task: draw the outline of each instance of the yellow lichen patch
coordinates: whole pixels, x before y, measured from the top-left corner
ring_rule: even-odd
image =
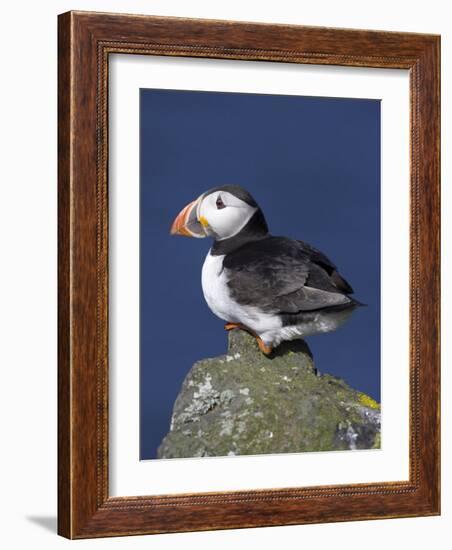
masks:
[[[373,399],[367,395],[363,393],[359,393],[359,400],[362,405],[373,409],[379,409],[380,405]]]

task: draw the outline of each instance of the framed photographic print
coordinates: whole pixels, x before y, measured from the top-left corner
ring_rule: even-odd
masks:
[[[59,16],[59,534],[77,538],[430,515],[439,514],[439,36],[82,12],[68,12]]]

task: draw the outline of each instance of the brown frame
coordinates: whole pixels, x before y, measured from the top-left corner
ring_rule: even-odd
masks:
[[[59,224],[58,411],[58,531],[63,537],[78,538],[385,518],[434,515],[440,514],[439,355],[439,210],[440,206],[439,89],[440,37],[432,35],[323,28],[82,12],[69,12],[59,16],[58,110],[59,120],[58,145]],[[108,497],[108,148],[108,60],[111,53],[180,56],[405,69],[410,71],[411,143],[410,303],[410,481],[281,489],[132,497]]]

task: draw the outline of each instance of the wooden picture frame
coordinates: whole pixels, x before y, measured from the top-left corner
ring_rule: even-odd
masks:
[[[387,518],[436,515],[440,513],[440,382],[439,361],[440,147],[439,142],[440,38],[434,35],[337,29],[83,12],[69,12],[59,16],[58,113],[58,206],[59,210],[58,279],[59,305],[58,328],[58,533],[68,538],[80,538]],[[134,497],[110,497],[108,487],[108,93],[109,55],[114,53],[197,57],[381,68],[400,68],[410,70],[411,143],[410,156],[410,434],[409,481],[189,494]]]

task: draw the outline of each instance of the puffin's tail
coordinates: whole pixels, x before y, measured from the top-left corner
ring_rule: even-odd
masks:
[[[356,299],[349,296],[348,297],[350,300],[352,305],[356,307],[366,307],[369,305],[364,303],[363,303]]]

